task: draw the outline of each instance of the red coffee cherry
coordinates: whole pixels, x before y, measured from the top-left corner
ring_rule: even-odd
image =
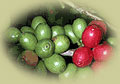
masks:
[[[87,27],[84,31],[82,35],[82,41],[85,46],[91,48],[93,48],[99,44],[102,39],[103,32],[98,26],[94,25],[91,25]]]
[[[91,50],[89,49],[91,48],[85,47],[81,47],[75,50],[75,51],[72,59],[74,64],[79,67],[84,67],[90,64],[91,64],[93,58],[93,54]]]
[[[110,45],[106,44],[102,44],[97,46],[93,49],[94,59],[97,61],[105,61],[111,56],[112,52],[112,47]]]
[[[103,30],[104,34],[106,34],[107,30],[107,26],[106,25],[103,21],[99,20],[94,20],[90,22],[89,25],[93,25],[94,24],[101,27]]]

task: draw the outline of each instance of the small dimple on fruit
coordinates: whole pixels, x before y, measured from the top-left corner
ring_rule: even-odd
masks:
[[[55,46],[53,42],[51,40],[47,39],[45,39],[38,41],[38,42],[36,46],[35,51],[40,58],[45,58],[49,57],[53,54]]]

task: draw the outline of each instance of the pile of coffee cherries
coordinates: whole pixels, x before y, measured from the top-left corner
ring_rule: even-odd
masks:
[[[24,26],[19,29],[15,27],[12,27],[8,28],[6,37],[8,44],[13,44],[18,45],[16,46],[11,46],[11,49],[8,50],[15,51],[19,51],[19,56],[15,56],[16,57],[17,62],[26,67],[34,71],[39,73],[41,76],[45,76],[49,73],[55,74],[56,75],[61,79],[70,79],[74,77],[75,78],[83,78],[88,75],[92,73],[98,67],[99,67],[102,62],[107,61],[110,57],[113,51],[112,46],[114,46],[114,38],[110,37],[105,40],[104,39],[106,35],[107,30],[107,26],[103,21],[99,20],[92,20],[88,25],[86,22],[83,18],[77,18],[74,20],[72,25],[68,24],[64,25],[64,27],[57,25],[50,27],[47,23],[46,19],[45,19],[41,16],[35,16],[32,21],[31,26]],[[74,46],[76,43],[78,46],[74,51],[74,52],[71,58],[72,62],[67,64],[62,53],[67,52],[65,51],[71,50],[70,47],[71,43]],[[17,46],[20,46],[22,49],[20,53],[19,49]],[[14,52],[14,56],[15,55],[17,54]]]

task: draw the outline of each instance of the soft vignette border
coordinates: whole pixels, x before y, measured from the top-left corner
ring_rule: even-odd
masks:
[[[31,1],[29,0],[20,0],[22,1],[14,0],[9,0],[11,1],[5,0],[1,0],[0,3],[0,11],[1,9],[0,18],[0,24],[1,22],[0,29],[0,58],[0,78],[1,78],[0,81],[1,84],[18,84],[25,83],[34,84],[32,83],[38,84],[42,83],[45,84],[50,83],[48,84],[53,84],[60,83],[56,80],[42,79],[38,77],[35,75],[28,73],[30,72],[26,72],[22,70],[21,70],[14,65],[12,61],[7,58],[7,53],[5,52],[5,48],[3,44],[3,35],[5,34],[4,30],[9,26],[11,22],[11,18],[16,18],[20,15],[22,15],[22,11],[23,12],[27,11],[33,7],[37,7],[37,5],[42,4],[47,5],[42,1],[38,0]],[[114,29],[116,33],[117,38],[117,42],[115,43],[119,43],[119,34],[120,30],[119,19],[120,12],[118,11],[120,6],[119,5],[120,0],[110,0],[112,1],[106,0],[73,0],[77,2],[77,3],[79,2],[83,4],[96,10],[99,15],[103,16],[105,20],[109,22]],[[80,81],[76,82],[76,83],[80,83],[99,84],[103,84],[107,83],[111,84],[115,83],[119,83],[119,79],[120,75],[119,71],[120,71],[119,61],[120,57],[119,54],[120,46],[118,45],[117,45],[115,53],[115,56],[108,62],[108,66],[105,67],[104,70],[98,73],[95,79],[91,80],[88,80],[85,82],[84,83]],[[55,0],[45,0],[43,1],[49,2],[54,2]],[[72,83],[72,82],[63,82],[66,83]],[[74,83],[75,83],[74,81],[73,82]]]

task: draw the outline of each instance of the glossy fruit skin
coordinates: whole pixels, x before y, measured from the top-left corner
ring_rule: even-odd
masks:
[[[65,51],[69,48],[70,44],[70,42],[67,36],[63,35],[58,35],[60,36],[57,36],[53,38],[52,39],[55,45],[55,53],[61,53]]]
[[[57,54],[53,54],[51,57],[47,58],[44,59],[44,62],[47,68],[50,72],[58,74],[62,73],[65,69],[66,67],[66,63],[63,57]]]
[[[47,74],[47,70],[43,61],[41,60],[40,60],[35,68],[35,71],[42,76],[46,76]]]
[[[34,30],[30,27],[26,26],[24,26],[21,28],[21,32],[24,33],[30,33],[34,34]]]
[[[76,77],[75,75],[76,79],[80,80],[84,80],[89,78],[90,79],[91,78],[92,80],[93,74],[93,73],[92,69],[88,66],[83,68],[78,68],[78,69],[76,73]]]
[[[99,26],[103,29],[104,34],[106,34],[107,30],[107,26],[103,21],[99,20],[94,20],[90,22],[89,25],[94,25],[92,24]]]
[[[99,44],[102,39],[103,34],[102,30],[97,26],[95,25],[91,25],[87,27],[84,31],[82,35],[82,41],[84,45],[85,46],[91,48],[93,48]]]
[[[85,20],[80,18],[76,18],[78,19],[74,20],[72,27],[73,25],[73,31],[76,36],[80,39],[81,39],[83,31],[84,31],[87,26],[87,24]]]
[[[21,33],[17,28],[13,27],[9,28],[8,27],[6,38],[7,36],[7,42],[14,43],[18,42],[19,38],[19,36]]]
[[[107,40],[107,41],[111,46],[115,46],[116,44],[115,38],[113,37],[109,37]]]
[[[105,61],[109,59],[112,54],[112,47],[108,44],[102,44],[97,46],[93,49],[94,59],[97,61]]]
[[[40,40],[37,44],[35,50],[37,54],[40,58],[44,58],[52,56],[53,52],[54,52],[55,46],[53,42],[51,40],[47,39],[42,39],[44,40]]]
[[[37,42],[37,40],[33,34],[29,33],[22,33],[20,36],[19,41],[21,45],[24,49],[30,50],[34,50],[36,46]]]
[[[32,20],[32,22],[31,27],[35,30],[39,24],[46,23],[46,21],[42,16],[38,16],[36,17]]]
[[[50,27],[46,24],[42,24],[38,25],[38,26],[35,31],[36,38],[39,40],[46,39],[51,39],[52,34],[51,31]]]
[[[84,67],[89,65],[90,64],[91,64],[93,58],[93,54],[91,50],[87,47],[81,47],[77,49],[76,49],[73,55],[73,58],[72,59],[74,64],[79,67]]]
[[[72,25],[68,24],[64,26],[65,34],[65,35],[69,37],[73,44],[77,43],[78,41],[79,43],[79,40],[75,35],[73,32],[72,27]]]
[[[38,57],[34,51],[26,50],[22,52],[22,57],[26,63],[27,64],[31,66],[36,66],[38,62]]]
[[[66,69],[63,73],[59,74],[59,78],[60,80],[71,79],[69,80],[73,79],[77,70],[77,66],[72,63],[69,63]]]
[[[64,35],[65,33],[64,28],[60,26],[52,26],[52,38],[58,35]]]

